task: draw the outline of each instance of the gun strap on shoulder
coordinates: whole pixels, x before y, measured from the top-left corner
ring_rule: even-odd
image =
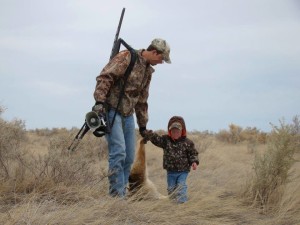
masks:
[[[124,83],[122,87],[122,89],[119,96],[119,99],[114,116],[111,123],[111,128],[113,127],[114,121],[119,107],[122,101],[125,90],[126,84],[129,76],[133,68],[137,58],[137,54],[135,50],[130,46],[122,39],[120,38],[118,41],[124,45],[129,51],[131,55],[130,63],[129,64],[124,74]]]

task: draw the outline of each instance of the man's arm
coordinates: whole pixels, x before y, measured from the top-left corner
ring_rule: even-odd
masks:
[[[99,76],[96,77],[96,81],[97,81],[95,89],[94,96],[96,102],[105,102],[106,100],[107,95],[111,87],[115,82],[118,79],[123,76],[129,64],[130,60],[130,55],[129,51],[123,51],[118,54],[104,67]]]
[[[137,122],[140,129],[140,134],[141,132],[141,131],[146,130],[146,128],[148,121],[148,105],[149,89],[152,76],[152,74],[148,74],[147,82],[145,86],[142,90],[139,97],[138,101],[135,107],[135,111],[137,119]]]

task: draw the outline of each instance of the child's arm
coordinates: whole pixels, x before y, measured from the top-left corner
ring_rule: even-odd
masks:
[[[159,135],[151,130],[150,130],[145,134],[144,141],[145,142],[150,141],[156,146],[162,148],[164,148],[165,144],[165,139],[164,137]]]
[[[190,144],[188,152],[190,165],[191,165],[193,170],[196,170],[197,169],[197,165],[199,165],[198,151],[195,148],[195,146],[193,142],[191,141],[190,140]]]

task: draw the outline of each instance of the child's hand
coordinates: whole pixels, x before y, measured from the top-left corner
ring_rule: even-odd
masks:
[[[151,130],[146,130],[144,131],[143,132],[143,142],[146,144],[154,135],[153,131]]]
[[[197,163],[193,162],[195,163],[192,163],[192,169],[195,170],[197,169]]]

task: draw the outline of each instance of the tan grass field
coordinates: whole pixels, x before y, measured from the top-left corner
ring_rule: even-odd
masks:
[[[19,224],[35,224],[39,225],[48,224],[85,224],[94,225],[119,224],[142,225],[146,224],[181,225],[264,225],[300,225],[300,161],[293,163],[288,183],[280,189],[281,196],[279,204],[265,211],[245,197],[245,193],[253,175],[254,152],[250,151],[248,143],[229,144],[218,141],[212,136],[204,137],[196,133],[189,136],[198,147],[208,143],[199,153],[200,165],[196,171],[191,171],[188,180],[188,190],[189,200],[186,204],[177,205],[167,199],[159,200],[147,200],[135,201],[131,199],[111,199],[107,194],[108,187],[106,170],[107,166],[105,138],[97,138],[89,134],[83,140],[75,152],[70,153],[66,150],[75,133],[70,131],[45,134],[26,131],[26,137],[18,147],[28,155],[9,166],[13,179],[3,180],[0,189],[0,224],[6,225]],[[166,195],[166,174],[162,167],[162,151],[150,143],[146,145],[147,162],[149,178],[153,181],[160,193]],[[263,153],[266,149],[265,144],[257,144],[254,151]],[[294,157],[299,160],[299,151]],[[26,164],[25,158],[31,163]]]

